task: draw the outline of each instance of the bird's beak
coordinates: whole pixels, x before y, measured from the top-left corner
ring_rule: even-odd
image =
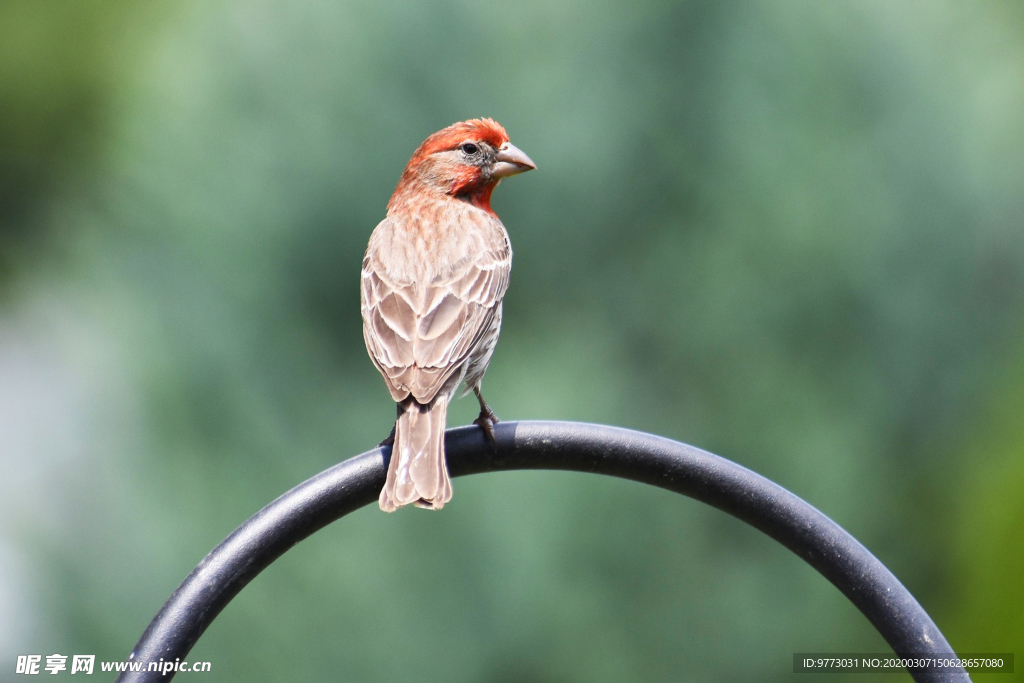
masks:
[[[534,162],[522,151],[510,143],[507,142],[499,148],[498,153],[495,157],[496,162],[492,173],[492,177],[503,178],[531,170],[536,168]]]

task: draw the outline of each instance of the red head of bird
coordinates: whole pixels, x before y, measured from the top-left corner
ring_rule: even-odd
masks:
[[[413,196],[431,195],[464,199],[491,213],[490,198],[494,188],[502,178],[537,168],[531,159],[523,152],[510,143],[505,129],[490,117],[456,123],[429,136],[413,154],[388,205],[388,213],[405,210]]]

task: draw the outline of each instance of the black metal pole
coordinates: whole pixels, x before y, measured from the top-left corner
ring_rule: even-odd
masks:
[[[818,510],[773,482],[737,464],[691,446],[649,434],[608,426],[559,422],[502,422],[496,426],[496,446],[487,441],[478,427],[455,428],[446,434],[446,451],[452,476],[521,469],[571,470],[616,476],[661,487],[712,505],[756,527],[797,554],[833,583],[863,612],[897,654],[949,655],[953,650],[926,612],[891,572],[860,543]],[[197,640],[228,602],[253,578],[295,544],[344,515],[376,500],[384,481],[390,449],[378,448],[340,463],[288,491],[244,523],[208,555],[178,587],[148,627],[131,654],[131,660],[144,663],[184,659]],[[910,672],[918,683],[961,682],[971,680],[963,669],[953,672],[914,670]],[[174,675],[148,671],[122,673],[118,682],[166,682]]]

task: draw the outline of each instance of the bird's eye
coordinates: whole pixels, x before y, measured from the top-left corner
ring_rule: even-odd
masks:
[[[460,146],[461,151],[467,155],[472,155],[477,153],[479,149],[477,145],[473,143],[467,142]]]

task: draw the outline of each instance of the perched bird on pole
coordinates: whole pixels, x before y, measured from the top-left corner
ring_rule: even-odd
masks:
[[[447,406],[461,383],[475,393],[481,408],[476,422],[493,441],[493,426],[498,420],[481,395],[481,382],[498,339],[502,315],[502,300],[509,283],[512,252],[507,232],[490,205],[491,194],[500,179],[536,168],[530,157],[511,144],[504,128],[492,119],[485,118],[456,123],[428,137],[412,155],[387,206],[387,214],[371,235],[362,266],[361,297],[364,337],[367,349],[397,405],[397,420],[391,437],[392,453],[385,484],[379,498],[380,508],[388,513],[411,503],[422,508],[439,509],[452,498],[452,489],[444,454],[444,436]]]

